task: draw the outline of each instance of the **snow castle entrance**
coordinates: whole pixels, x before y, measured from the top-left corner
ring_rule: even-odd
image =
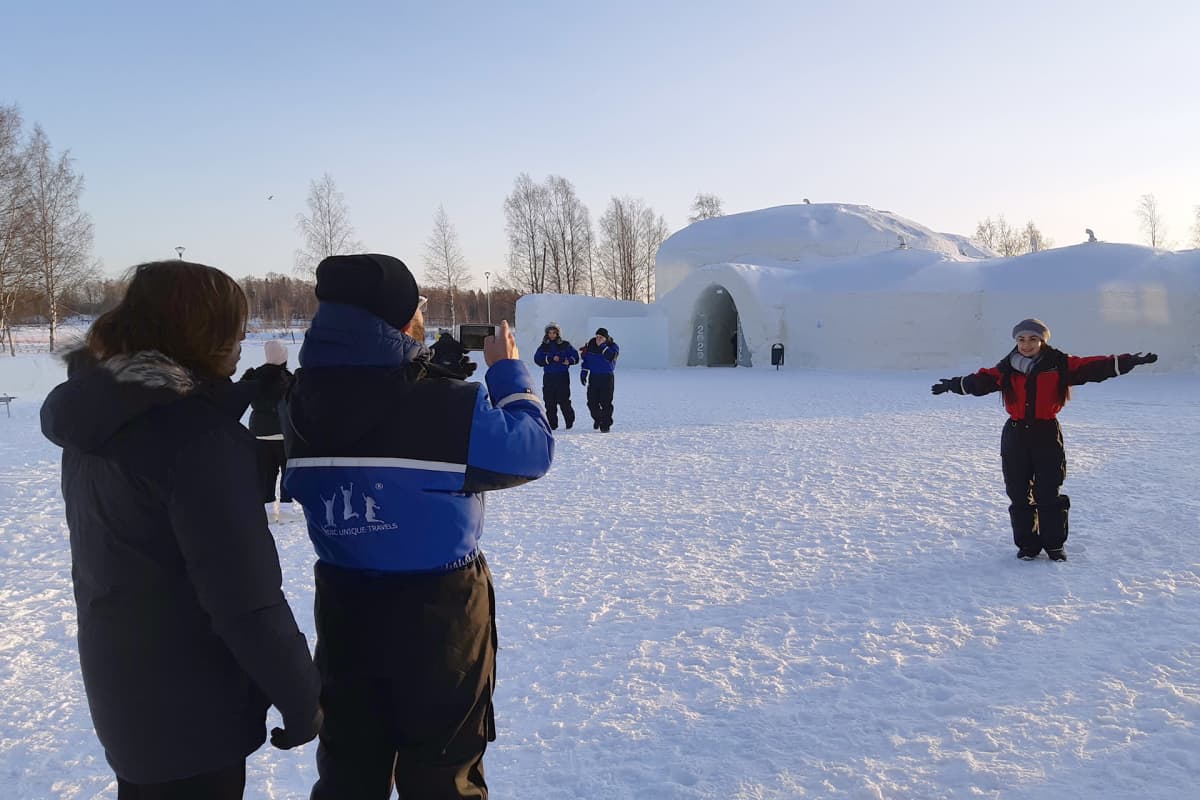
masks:
[[[750,352],[746,345],[737,308],[729,292],[722,286],[714,284],[705,289],[697,299],[693,313],[692,340],[687,364],[691,366],[751,366]]]

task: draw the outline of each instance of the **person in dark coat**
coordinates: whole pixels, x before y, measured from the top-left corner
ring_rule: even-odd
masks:
[[[552,322],[545,327],[543,341],[535,353],[534,360],[537,365],[543,367],[543,397],[551,429],[558,429],[558,411],[561,407],[566,429],[572,429],[575,419],[575,412],[571,402],[569,368],[579,362],[579,354],[569,342],[561,339],[561,332],[557,324]]]
[[[280,517],[280,509],[277,503],[276,489],[286,464],[282,431],[279,419],[278,408],[291,383],[292,374],[287,367],[288,352],[285,344],[275,340],[268,340],[264,346],[265,364],[249,369],[242,376],[241,381],[253,383],[257,388],[251,403],[249,430],[255,438],[260,492],[263,504],[275,504],[274,515],[276,522]],[[293,501],[285,487],[279,486],[278,503],[289,504]]]
[[[271,743],[285,749],[314,739],[321,724],[319,675],[281,588],[281,569],[257,486],[254,438],[239,422],[251,398],[246,385],[231,383],[244,333],[247,305],[239,284],[217,269],[176,259],[137,266],[122,302],[91,325],[84,347],[68,358],[68,379],[49,394],[41,410],[42,433],[62,449],[62,486],[70,538],[82,677],[96,733],[117,776],[119,800],[146,798],[242,798],[246,757],[264,743],[266,712],[272,704],[282,713],[284,727],[272,730]]]
[[[475,372],[477,365],[471,361],[464,346],[446,330],[441,330],[437,339],[430,349],[432,363],[436,364],[452,372],[461,378],[470,377]]]
[[[593,419],[593,427],[604,433],[609,432],[613,423],[613,402],[615,391],[615,368],[620,349],[615,341],[611,339],[606,328],[597,328],[596,335],[585,344],[579,351],[581,359],[581,381],[587,388],[587,401],[589,410]]]
[[[327,257],[316,270],[317,311],[303,344],[283,423],[288,459],[285,484],[304,509],[315,554],[317,661],[323,680],[322,704],[326,715],[317,755],[319,778],[312,791],[312,800],[388,798],[395,787],[403,798],[487,798],[482,756],[495,736],[493,705],[497,640],[492,576],[480,547],[485,492],[515,486],[544,475],[551,465],[555,440],[506,321],[485,343],[486,384],[466,381],[428,361],[417,283],[402,261],[380,253]]]
[[[1034,560],[1044,548],[1052,561],[1066,561],[1065,544],[1068,537],[1069,496],[1059,494],[1066,475],[1066,458],[1061,428],[1057,416],[1071,396],[1070,387],[1126,374],[1138,365],[1157,362],[1157,354],[1145,353],[1082,357],[1070,355],[1049,346],[1050,330],[1043,321],[1031,317],[1018,323],[1012,330],[1015,346],[997,365],[963,377],[944,378],[930,388],[934,395],[949,392],[981,396],[1000,391],[1009,417],[1002,431],[1001,457],[1014,543],[1022,560]]]

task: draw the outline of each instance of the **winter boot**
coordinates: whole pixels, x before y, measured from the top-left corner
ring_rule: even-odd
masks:
[[[1051,561],[1059,561],[1063,562],[1067,561],[1067,556],[1063,548],[1057,548],[1059,549],[1047,550],[1047,554]]]

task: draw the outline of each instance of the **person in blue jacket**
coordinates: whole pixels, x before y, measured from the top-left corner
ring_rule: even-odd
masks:
[[[571,403],[569,369],[573,365],[579,363],[579,354],[569,342],[561,339],[561,333],[557,324],[552,322],[545,327],[543,341],[535,353],[534,360],[537,365],[543,367],[543,398],[546,408],[551,429],[558,429],[558,409],[561,407],[566,429],[572,429],[575,418],[575,412]]]
[[[485,343],[486,384],[464,381],[428,360],[417,284],[404,262],[383,254],[331,256],[320,263],[316,273],[318,308],[304,342],[285,410],[286,487],[305,510],[308,534],[316,552],[315,583],[316,663],[321,675],[324,719],[317,756],[318,776],[311,798],[388,798],[394,785],[402,798],[487,798],[482,755],[496,734],[492,705],[497,641],[492,577],[479,545],[483,530],[484,492],[515,486],[545,475],[551,464],[555,439],[506,321]]]
[[[581,382],[587,386],[587,397],[588,407],[593,419],[593,427],[604,433],[609,432],[613,423],[613,401],[615,389],[615,377],[614,373],[619,351],[618,344],[610,337],[606,328],[599,327],[593,339],[589,340],[580,351],[581,363]]]

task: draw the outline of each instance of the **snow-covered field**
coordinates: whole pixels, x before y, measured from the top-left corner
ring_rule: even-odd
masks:
[[[618,372],[614,432],[592,432],[577,383],[580,425],[559,435],[555,465],[546,479],[489,497],[486,550],[496,576],[501,646],[497,703],[499,737],[485,760],[496,798],[1025,798],[1175,798],[1195,796],[1200,760],[1200,377],[1139,371],[1079,390],[1063,415],[1073,510],[1067,564],[1014,559],[997,452],[1003,413],[996,398],[931,397],[927,388],[942,373],[716,369]],[[9,420],[0,412],[0,795],[21,798],[115,798],[115,783],[94,737],[78,672],[69,554],[58,486],[58,453],[38,432],[38,402],[62,372],[46,355],[0,358],[0,393],[18,394]],[[287,754],[265,747],[250,758],[247,798],[304,798],[315,776],[313,744]],[[293,606],[311,639],[312,555],[300,520],[273,525]],[[261,363],[261,345],[250,344],[244,362]]]

